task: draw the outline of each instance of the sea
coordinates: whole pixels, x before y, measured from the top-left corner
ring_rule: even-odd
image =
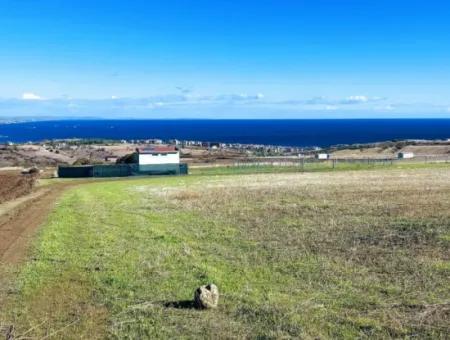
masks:
[[[324,147],[341,144],[351,144],[410,139],[450,139],[450,119],[353,119],[257,120],[181,120],[77,120],[41,121],[0,124],[0,143],[9,142],[33,142],[56,139],[82,138],[87,139],[139,140],[156,138],[165,140],[172,139],[232,143],[276,145],[281,146],[312,147]]]

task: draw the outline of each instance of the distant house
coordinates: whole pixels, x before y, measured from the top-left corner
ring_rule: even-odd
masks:
[[[400,152],[397,154],[397,158],[400,159],[410,159],[414,158],[414,153],[412,152]]]
[[[149,144],[159,144],[157,145],[163,144],[163,141],[160,139],[149,139],[151,140],[146,140],[146,143]]]
[[[320,154],[316,154],[315,158],[321,160],[326,160],[330,158],[330,154],[324,153],[318,153]]]
[[[167,142],[174,145],[180,145],[181,143],[181,141],[176,139],[172,139]]]
[[[154,147],[137,149],[138,163],[140,165],[170,164],[180,164],[180,158],[179,151],[173,146],[156,146]]]
[[[212,149],[214,149],[215,150],[220,148],[221,143],[217,142],[210,142],[209,144],[209,148]]]
[[[106,156],[105,158],[105,162],[114,163],[116,163],[118,158],[119,157],[113,156]]]

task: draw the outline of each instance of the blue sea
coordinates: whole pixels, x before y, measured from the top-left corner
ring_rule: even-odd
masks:
[[[148,139],[152,138],[208,141],[232,143],[259,144],[290,146],[318,146],[323,147],[339,144],[367,143],[400,139],[445,139],[450,138],[450,119],[322,119],[320,120],[75,120],[30,122],[6,124],[0,124],[0,142],[16,142],[39,141],[52,139],[83,138],[126,139]]]

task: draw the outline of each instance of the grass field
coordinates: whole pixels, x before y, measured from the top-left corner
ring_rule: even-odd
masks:
[[[0,312],[0,325],[14,325],[17,337],[54,338],[287,338],[291,337],[316,338],[395,337],[444,338],[449,335],[450,293],[449,284],[450,204],[450,166],[438,166],[423,168],[272,174],[259,174],[226,176],[203,172],[198,176],[154,178],[92,183],[67,191],[35,242],[32,258],[4,290],[8,292]],[[216,283],[222,293],[218,310],[200,311],[193,309],[190,301],[197,286],[211,282]]]
[[[391,164],[389,161],[383,162],[372,162],[368,163],[360,161],[358,162],[348,162],[342,161],[338,162],[333,165],[332,161],[309,162],[305,162],[302,168],[300,163],[297,165],[255,165],[249,164],[237,166],[219,166],[193,167],[188,170],[191,175],[230,175],[243,174],[266,173],[285,173],[308,172],[352,171],[361,170],[401,170],[412,169],[435,168],[448,168],[450,163],[443,162],[427,163],[422,161],[418,162],[410,161],[394,161]]]

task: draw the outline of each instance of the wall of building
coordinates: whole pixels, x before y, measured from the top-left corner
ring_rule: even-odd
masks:
[[[177,151],[176,153],[172,153],[152,154],[139,154],[139,164],[141,165],[162,164],[178,164],[180,161],[179,153]]]
[[[414,153],[408,152],[403,152],[398,154],[398,158],[405,159],[415,158],[414,157]]]
[[[325,160],[330,158],[329,155],[330,154],[318,154],[317,153],[316,158],[321,160]]]

